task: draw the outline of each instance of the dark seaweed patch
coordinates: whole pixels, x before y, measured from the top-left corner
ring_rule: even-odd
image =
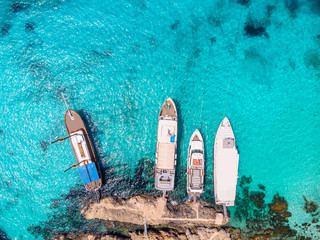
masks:
[[[216,38],[214,37],[212,37],[209,39],[211,43],[212,44],[216,42]]]
[[[176,30],[180,24],[180,21],[178,20],[174,20],[176,21],[172,24],[170,28],[172,29],[170,30]]]
[[[240,4],[248,7],[250,4],[250,0],[237,0],[237,4],[238,2]]]
[[[319,207],[317,203],[311,200],[308,200],[304,195],[303,198],[305,202],[304,208],[303,208],[306,213],[314,213],[318,210],[318,206]]]
[[[196,48],[193,52],[193,56],[194,58],[198,58],[200,56],[201,50],[198,48]]]
[[[27,22],[25,25],[25,31],[28,32],[33,32],[35,29],[35,24],[31,22]]]
[[[286,7],[289,11],[291,14],[291,16],[296,16],[296,11],[297,11],[299,7],[299,3],[298,0],[285,0],[284,2]]]
[[[28,9],[30,6],[29,4],[21,2],[13,2],[15,3],[11,3],[11,12],[16,13],[21,12]]]
[[[40,142],[40,146],[42,151],[45,152],[47,151],[48,146],[48,142],[44,140]]]
[[[261,190],[265,191],[265,189],[266,189],[264,185],[260,184],[258,184],[258,186]]]
[[[240,191],[237,195],[235,207],[235,213],[234,217],[246,223],[246,228],[241,230],[241,234],[243,235],[243,239],[253,238],[256,239],[284,239],[298,237],[296,230],[290,228],[288,219],[291,215],[291,213],[287,211],[288,207],[288,204],[283,197],[278,194],[274,195],[272,203],[268,204],[265,203],[265,193],[260,191],[250,191],[250,184],[252,180],[251,177],[242,176],[240,180]]]
[[[4,130],[0,130],[0,135],[4,135]]]
[[[0,230],[0,240],[10,240],[10,239],[5,232],[1,229]]]
[[[273,12],[276,7],[277,6],[269,5],[267,7],[267,17],[270,18]]]
[[[266,33],[266,28],[261,26],[260,27],[256,27],[247,23],[244,29],[245,30],[245,34],[251,37],[266,36],[267,36]]]
[[[312,49],[307,51],[306,52],[304,56],[304,61],[306,66],[308,67],[312,67],[317,70],[320,70],[320,51],[316,49]]]
[[[240,187],[244,187],[243,186],[251,183],[252,181],[252,176],[246,177],[247,176],[242,176],[240,180]]]
[[[261,209],[263,207],[264,203],[264,201],[265,193],[256,191],[252,191],[251,193],[250,191],[250,200],[254,203],[257,208]]]
[[[1,36],[6,36],[9,32],[10,28],[11,30],[11,25],[8,23],[4,23],[1,28],[1,32],[0,30]]]
[[[320,15],[320,1],[318,0],[309,0],[309,3],[311,11],[316,14]]]

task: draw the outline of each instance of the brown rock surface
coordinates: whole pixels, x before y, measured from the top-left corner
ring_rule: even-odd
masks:
[[[121,199],[114,197],[108,197],[101,200],[100,204],[96,203],[91,204],[82,210],[83,216],[87,219],[92,219],[96,218],[105,220],[114,221],[137,224],[142,226],[145,218],[148,225],[170,224],[171,225],[180,225],[188,227],[201,226],[212,227],[222,225],[226,223],[221,213],[217,213],[213,208],[207,207],[202,203],[198,202],[189,204],[172,204],[165,198],[160,197],[158,198],[147,196],[136,196],[129,199]]]

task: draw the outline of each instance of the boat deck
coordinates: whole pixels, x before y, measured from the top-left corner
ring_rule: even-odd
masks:
[[[177,116],[177,111],[175,106],[171,99],[170,99],[166,101],[163,105],[161,109],[160,115],[158,116],[163,117],[169,116],[174,117],[176,118]]]

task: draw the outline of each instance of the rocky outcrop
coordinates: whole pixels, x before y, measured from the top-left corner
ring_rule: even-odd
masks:
[[[222,229],[210,228],[205,228],[201,228],[193,229],[192,230],[188,229],[184,232],[180,232],[175,229],[169,229],[157,230],[153,229],[148,231],[148,239],[151,240],[227,240],[231,239],[229,233]],[[53,240],[128,240],[128,238],[124,238],[110,235],[103,235],[83,234],[78,235],[68,235],[55,237]],[[130,234],[130,240],[145,240],[146,238],[144,232],[134,232]]]
[[[83,216],[87,219],[92,219],[96,218],[105,220],[129,223],[140,225],[143,225],[144,221],[149,225],[169,224],[171,226],[177,226],[193,227],[198,226],[213,227],[222,225],[226,223],[226,219],[224,218],[222,213],[217,213],[215,209],[200,202],[187,204],[178,204],[169,201],[165,198],[159,197],[159,198],[147,196],[136,196],[126,200],[113,197],[104,198],[100,203],[93,203],[82,210]]]
[[[179,203],[167,200],[166,198],[141,195],[125,199],[110,196],[103,199],[98,203],[92,203],[82,209],[81,214],[88,220],[99,220],[111,224],[120,225],[127,230],[125,235],[113,235],[116,233],[111,231],[107,232],[94,233],[96,229],[92,229],[92,233],[82,233],[78,234],[70,233],[54,237],[54,240],[120,240],[124,239],[141,240],[146,240],[143,224],[146,224],[148,237],[149,240],[225,240],[230,239],[230,233],[218,226],[225,224],[226,220],[222,213],[218,213],[213,207],[202,202]],[[131,226],[138,226],[135,229]]]

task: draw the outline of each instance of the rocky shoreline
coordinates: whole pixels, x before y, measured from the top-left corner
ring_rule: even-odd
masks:
[[[82,209],[81,214],[87,219],[98,219],[108,221],[117,222],[123,224],[133,224],[142,226],[146,222],[148,233],[148,238],[161,240],[170,239],[193,240],[224,240],[231,239],[230,233],[219,226],[226,224],[227,222],[222,213],[217,212],[213,207],[204,202],[188,203],[183,203],[177,204],[176,202],[167,200],[166,198],[141,195],[132,197],[128,199],[122,199],[115,197],[107,197],[102,199],[100,203],[92,203]],[[62,235],[52,238],[55,240],[69,240],[77,239],[86,240],[129,239],[138,240],[146,239],[142,229],[128,232],[129,237],[118,236],[110,234],[87,234],[83,233],[75,235],[71,234]]]

